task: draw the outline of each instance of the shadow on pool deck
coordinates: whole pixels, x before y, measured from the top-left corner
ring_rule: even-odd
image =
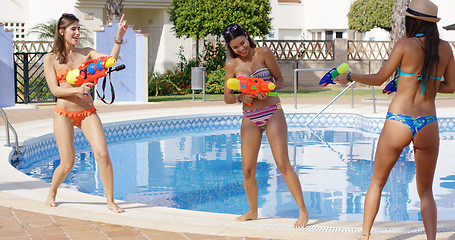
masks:
[[[0,239],[187,239],[332,239],[355,239],[359,234],[361,222],[325,221],[311,221],[307,230],[294,230],[289,227],[294,220],[263,219],[249,222],[243,225],[234,223],[231,216],[225,216],[210,215],[213,226],[207,224],[192,228],[191,223],[185,223],[180,226],[160,226],[159,221],[156,222],[157,228],[153,227],[155,222],[131,224],[127,221],[135,214],[146,214],[150,213],[146,206],[126,203],[121,205],[132,214],[111,214],[106,210],[102,200],[97,199],[93,201],[90,196],[85,198],[78,195],[70,201],[66,199],[60,200],[63,204],[56,208],[43,208],[43,203],[36,199],[44,199],[47,185],[40,182],[28,182],[23,175],[16,178],[17,173],[7,173],[14,175],[13,179],[7,179],[0,177]],[[142,115],[157,112],[164,115],[171,115],[176,113],[185,114],[185,110],[191,114],[198,114],[195,110],[206,108],[211,112],[215,110],[221,112],[229,107],[228,111],[240,114],[241,109],[240,105],[227,105],[222,101],[181,101],[175,102],[140,104],[123,104],[105,105],[97,103],[96,106],[103,122],[109,122],[119,121],[119,116],[138,118]],[[44,124],[47,132],[52,124],[53,109],[54,103],[49,104],[36,104],[5,109],[9,119],[13,126],[18,125],[26,130],[19,131],[20,143],[28,136],[27,123],[31,122]],[[426,239],[425,234],[418,231],[422,226],[421,222],[376,222],[374,228],[379,229],[378,233],[373,233],[371,239]],[[299,108],[293,111],[294,99],[286,98],[282,100],[286,112],[299,111],[316,112],[332,99],[330,98],[298,98]],[[440,232],[437,239],[455,239],[455,221],[438,222]],[[455,98],[445,98],[437,100],[438,114],[453,115],[455,104]],[[360,113],[372,112],[372,102],[356,98],[352,112]],[[333,105],[333,109],[350,109],[351,97],[342,97]],[[204,213],[176,212],[181,215],[175,219],[192,217],[198,221],[204,222]],[[378,112],[376,117],[383,117],[390,101],[386,100],[377,102]],[[83,206],[86,212],[86,217],[77,216],[77,210],[67,210],[74,205]],[[105,215],[106,219],[121,219],[116,222],[126,224],[116,224],[109,221],[97,221],[101,215]],[[0,122],[0,140],[5,142],[4,123]],[[167,214],[161,225],[169,225],[173,218]],[[228,226],[217,232],[218,222],[228,222]],[[166,209],[155,209],[152,215],[156,213],[159,219],[160,211],[170,213]],[[4,163],[6,159],[2,159],[6,148],[0,147],[1,156],[0,161]],[[63,195],[72,196],[71,190],[61,189]],[[171,228],[175,230],[169,231],[162,230]],[[29,193],[34,196],[24,196]],[[413,234],[412,229],[418,229]],[[1,174],[5,169],[0,169]],[[233,223],[229,224],[230,218]]]

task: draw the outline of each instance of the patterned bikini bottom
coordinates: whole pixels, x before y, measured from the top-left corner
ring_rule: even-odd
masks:
[[[263,132],[265,129],[268,121],[275,111],[282,108],[281,103],[277,103],[277,104],[264,108],[254,110],[250,111],[244,111],[242,115],[253,121]]]
[[[420,117],[415,117],[407,116],[395,113],[388,112],[386,118],[387,119],[395,120],[401,122],[407,126],[411,131],[414,138],[417,133],[418,132],[425,126],[430,123],[433,122],[437,121],[437,119],[435,115],[424,116]]]

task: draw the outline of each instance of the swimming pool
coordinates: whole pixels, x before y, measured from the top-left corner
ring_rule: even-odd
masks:
[[[240,116],[191,116],[183,118],[151,119],[104,125],[114,169],[115,185],[115,198],[127,201],[201,211],[240,214],[247,210],[247,202],[243,187],[240,154]],[[383,124],[383,118],[369,118],[354,114],[323,114],[312,123],[311,129],[303,126],[313,116],[306,114],[286,114],[289,131],[288,139],[290,160],[302,184],[305,201],[312,219],[329,220],[362,220],[363,201],[370,179],[373,167],[373,158],[378,136]],[[415,170],[412,147],[404,150],[384,189],[381,207],[376,220],[393,221],[420,220],[419,203],[415,185]],[[259,213],[261,217],[275,217],[296,218],[298,213],[296,205],[274,163],[265,135],[258,159],[257,177],[259,189]],[[438,208],[438,220],[452,220],[455,209],[452,199],[455,194],[455,169],[451,164],[454,135],[453,129],[455,118],[440,118],[441,141],[440,154],[434,182],[434,193]],[[58,152],[53,135],[49,134],[24,143],[21,160],[16,167],[28,175],[50,182],[54,168],[59,162]],[[80,131],[76,131],[75,138],[77,152],[75,168],[65,180],[65,186],[90,194],[105,195],[90,148]]]

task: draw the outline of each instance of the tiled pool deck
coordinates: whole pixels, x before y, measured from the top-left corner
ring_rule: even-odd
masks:
[[[11,149],[4,146],[5,140],[4,122],[0,122],[0,239],[192,239],[357,239],[361,226],[361,222],[345,221],[326,221],[310,220],[309,226],[304,229],[292,229],[293,219],[265,218],[254,221],[239,223],[234,221],[236,216],[228,214],[218,214],[174,209],[124,202],[119,203],[127,211],[122,214],[111,213],[105,206],[105,199],[64,188],[59,189],[57,201],[60,205],[56,208],[43,207],[50,184],[38,181],[17,171],[7,162]],[[95,104],[103,123],[109,123],[155,117],[182,116],[200,114],[241,114],[241,105],[227,105],[220,101],[198,101],[188,101],[142,104],[116,104],[109,106],[102,104]],[[38,104],[5,109],[11,122],[18,132],[20,142],[47,134],[52,132],[53,104]],[[425,239],[421,222],[375,222],[372,239]],[[350,97],[342,97],[326,110],[327,113],[357,113],[365,116],[381,118],[385,115],[390,97],[377,102],[376,113],[373,113],[372,102],[356,98],[352,108]],[[282,99],[285,113],[317,113],[332,99],[328,98],[298,98],[298,108],[294,110],[294,99]],[[437,100],[438,116],[455,116],[455,97]],[[438,222],[438,239],[455,239],[455,220]]]

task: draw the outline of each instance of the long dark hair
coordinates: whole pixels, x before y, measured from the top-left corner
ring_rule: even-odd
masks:
[[[434,69],[436,70],[435,74],[437,74],[437,67],[439,63],[440,59],[439,52],[439,44],[440,40],[437,26],[435,22],[430,22],[406,16],[405,22],[406,30],[406,37],[414,37],[419,34],[424,34],[425,38],[425,46],[421,46],[424,50],[425,54],[424,63],[422,71],[422,77],[425,81],[425,89],[428,89],[429,79]],[[424,96],[427,96],[426,92]]]
[[[55,29],[54,38],[54,42],[53,47],[51,52],[56,55],[57,59],[60,64],[64,64],[67,60],[65,44],[64,38],[62,34],[60,34],[59,30],[62,29],[64,30],[69,26],[75,22],[79,22],[79,20],[75,15],[66,13],[61,16],[57,22]]]
[[[247,39],[250,45],[250,47],[255,48],[256,44],[254,40],[249,36],[248,32],[243,29],[239,24],[235,23],[229,25],[223,30],[222,35],[225,40],[227,49],[228,49],[230,57],[233,58],[237,58],[239,55],[234,52],[230,45],[230,42],[234,39],[239,36],[245,36]]]

